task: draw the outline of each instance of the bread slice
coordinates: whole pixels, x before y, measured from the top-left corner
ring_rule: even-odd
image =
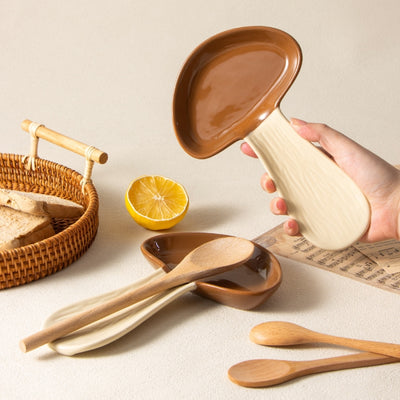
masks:
[[[0,189],[0,205],[6,206],[29,214],[40,216],[49,216],[53,218],[70,218],[79,217],[84,213],[84,208],[80,205],[74,202],[50,195],[27,192],[23,192],[4,189]]]
[[[0,206],[0,250],[7,250],[27,245],[47,238],[55,234],[54,230],[51,224],[51,218],[48,216],[39,216],[26,213],[4,206]]]

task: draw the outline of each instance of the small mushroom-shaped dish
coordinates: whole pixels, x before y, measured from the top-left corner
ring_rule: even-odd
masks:
[[[282,274],[279,262],[270,252],[260,245],[253,242],[255,246],[254,254],[247,262],[233,270],[196,282],[197,287],[194,293],[231,307],[246,310],[253,309],[267,300],[278,288],[282,279]],[[148,262],[155,268],[162,268],[166,272],[172,270],[190,251],[208,241],[229,235],[198,232],[176,232],[158,235],[150,238],[142,243],[141,250]]]

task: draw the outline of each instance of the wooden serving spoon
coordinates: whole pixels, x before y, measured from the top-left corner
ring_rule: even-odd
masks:
[[[267,387],[279,384],[302,376],[322,372],[378,365],[399,362],[400,358],[394,358],[372,353],[359,353],[355,354],[329,358],[305,361],[292,361],[268,359],[249,360],[237,364],[231,367],[228,371],[228,376],[232,382],[242,386],[251,387]]]
[[[227,306],[246,310],[254,308],[262,303],[275,292],[281,281],[281,271],[278,261],[265,248],[253,242],[255,249],[250,259],[244,264],[230,271],[210,277],[205,280],[187,283],[147,298],[73,332],[48,344],[50,348],[60,354],[70,356],[99,348],[116,340],[130,332],[142,323],[184,294],[190,291],[214,301]],[[169,232],[149,238],[142,243],[141,249],[145,257],[156,271],[149,275],[124,287],[73,303],[54,312],[44,322],[42,329],[53,325],[59,321],[94,307],[128,292],[164,275],[174,268],[192,250],[207,242],[227,235],[199,232]]]
[[[23,352],[27,352],[47,343],[51,342],[72,332],[148,297],[171,288],[227,271],[245,262],[251,257],[254,250],[254,244],[248,240],[236,237],[228,237],[212,240],[191,251],[172,271],[158,279],[93,308],[61,321],[30,336],[20,341],[20,347]]]
[[[188,292],[196,289],[196,282],[191,282],[154,295],[131,305],[73,332],[54,341],[48,343],[49,347],[60,354],[70,356],[102,347],[120,338],[131,331],[179,297]],[[160,268],[150,275],[123,288],[74,303],[57,311],[48,317],[44,323],[42,329],[52,326],[58,322],[108,301],[156,279],[166,273]]]
[[[396,344],[339,337],[316,332],[302,327],[293,323],[276,321],[259,324],[250,330],[250,339],[257,344],[272,346],[283,346],[303,344],[314,343],[326,343],[349,347],[365,351],[382,354],[393,357],[400,357],[400,345]]]

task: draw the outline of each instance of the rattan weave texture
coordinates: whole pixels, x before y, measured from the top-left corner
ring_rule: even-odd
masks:
[[[83,192],[81,187],[82,175],[71,169],[53,162],[39,158],[35,160],[35,171],[27,170],[23,162],[23,156],[19,155],[0,153],[0,187],[8,189],[46,194],[56,196],[73,201],[83,206],[85,210],[83,215],[77,219],[53,219],[52,223],[56,234],[51,237],[36,243],[15,249],[0,251],[0,290],[28,283],[47,276],[63,269],[82,256],[92,243],[96,235],[98,227],[98,215],[99,201],[95,187],[91,182],[87,182]]]

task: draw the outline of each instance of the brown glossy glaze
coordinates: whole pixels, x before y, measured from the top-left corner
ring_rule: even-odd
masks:
[[[237,140],[242,139],[259,125],[278,105],[295,78],[301,65],[301,51],[296,41],[287,33],[273,28],[263,27],[244,27],[223,32],[208,39],[195,49],[184,65],[176,83],[173,105],[173,115],[176,134],[181,145],[191,155],[198,158],[205,158],[215,154]]]
[[[241,266],[231,271],[217,275],[206,281],[198,281],[195,293],[229,306],[241,309],[253,309],[269,298],[280,285],[282,277],[280,265],[275,257],[263,247],[254,242],[255,250],[250,260]],[[226,235],[196,232],[183,232],[179,233],[167,233],[150,238],[141,245],[142,253],[154,268],[162,268],[167,272],[174,268],[190,251],[206,242]]]

